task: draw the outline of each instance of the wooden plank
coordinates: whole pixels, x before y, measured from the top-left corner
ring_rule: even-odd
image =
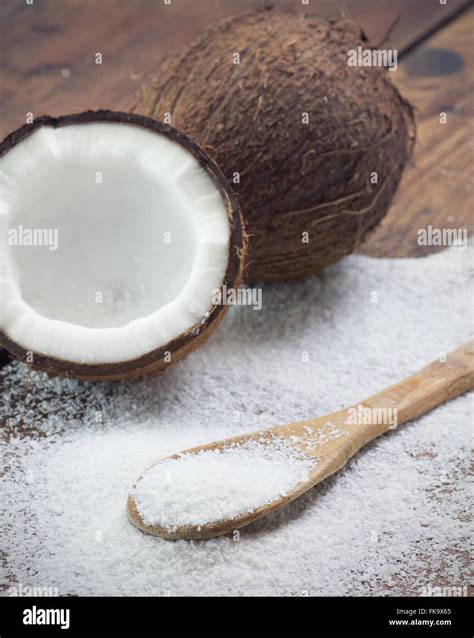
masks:
[[[421,256],[441,250],[444,246],[427,246],[417,244],[418,230],[430,225],[434,228],[449,228],[473,230],[474,222],[472,201],[474,193],[472,119],[474,112],[472,97],[474,93],[473,50],[474,11],[470,11],[433,36],[405,59],[393,77],[404,96],[416,106],[418,126],[418,139],[414,159],[414,167],[407,169],[389,214],[361,250],[373,256]],[[447,120],[444,125],[440,120],[440,113],[446,113]]]
[[[124,108],[141,84],[144,74],[151,71],[169,51],[190,41],[198,31],[211,22],[233,14],[263,6],[264,0],[182,0],[172,0],[169,6],[161,0],[63,0],[33,0],[33,5],[27,5],[24,0],[3,0],[0,11],[0,40],[2,44],[2,55],[0,59],[0,138],[25,122],[26,113],[57,115],[95,107]],[[449,0],[447,6],[431,0],[378,0],[376,4],[371,0],[308,0],[309,4],[304,6],[300,0],[276,0],[272,3],[278,8],[317,13],[326,17],[339,17],[341,13],[361,23],[374,43],[381,41],[396,18],[401,17],[391,36],[391,46],[405,48],[466,5],[467,0]],[[103,54],[103,65],[95,64],[95,56],[98,52]]]

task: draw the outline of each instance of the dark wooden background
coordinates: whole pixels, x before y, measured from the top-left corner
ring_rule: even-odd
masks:
[[[2,0],[0,7],[0,138],[23,123],[27,113],[56,115],[98,107],[125,109],[133,103],[133,97],[143,82],[168,52],[189,42],[202,27],[216,20],[267,4],[264,0],[172,0],[169,5],[162,0],[35,0],[28,6],[26,0]],[[400,68],[392,77],[404,94],[416,106],[418,121],[418,142],[413,165],[407,171],[389,215],[361,249],[374,256],[420,256],[441,248],[420,246],[416,242],[418,229],[432,223],[434,227],[463,228],[472,226],[472,210],[469,206],[474,186],[471,168],[473,161],[472,122],[473,108],[473,13],[467,0],[446,0],[446,6],[437,0],[310,0],[306,7],[301,0],[275,0],[272,4],[278,8],[319,14],[328,17],[346,17],[360,22],[373,43],[378,44],[390,33],[385,45],[399,50]],[[440,111],[448,114],[448,124],[440,125]],[[103,56],[103,65],[95,64],[94,57],[99,51]]]

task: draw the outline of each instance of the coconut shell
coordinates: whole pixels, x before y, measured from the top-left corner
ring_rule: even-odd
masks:
[[[7,365],[11,360],[11,358],[8,352],[4,349],[0,348],[0,369],[1,369]]]
[[[316,272],[352,252],[386,214],[412,150],[415,134],[414,111],[390,81],[390,74],[386,68],[348,66],[348,51],[359,47],[370,48],[362,28],[349,21],[330,21],[315,17],[261,10],[221,22],[203,32],[187,49],[168,58],[162,65],[158,74],[143,90],[132,110],[160,120],[167,119],[201,145],[216,161],[238,195],[249,238],[249,250],[245,272],[247,281],[276,281],[300,277]]]
[[[228,309],[228,305],[213,305],[210,295],[210,306],[206,315],[198,322],[176,338],[159,348],[149,352],[138,358],[111,363],[90,364],[61,360],[40,352],[34,352],[11,340],[8,335],[0,329],[0,353],[4,347],[14,358],[28,363],[31,368],[43,370],[52,375],[58,375],[92,381],[112,381],[126,379],[133,379],[161,373],[205,342],[222,320]],[[238,288],[240,284],[246,247],[240,210],[233,192],[219,169],[204,151],[184,134],[167,125],[137,114],[99,110],[57,117],[44,116],[36,118],[34,123],[26,125],[8,135],[0,145],[0,157],[41,126],[50,126],[55,128],[69,125],[96,122],[109,122],[129,124],[145,128],[165,136],[177,143],[194,156],[212,179],[223,199],[230,223],[229,252],[227,267],[221,289]]]

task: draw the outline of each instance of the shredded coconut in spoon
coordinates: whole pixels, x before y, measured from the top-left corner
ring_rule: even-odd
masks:
[[[241,445],[230,446],[222,450],[207,450],[192,454],[184,454],[178,459],[166,459],[155,464],[145,472],[131,493],[143,521],[148,525],[157,525],[170,530],[186,525],[201,527],[211,522],[233,519],[240,515],[254,511],[259,507],[270,503],[289,492],[306,479],[314,461],[309,461],[282,439],[274,439],[268,442],[253,440]]]
[[[469,479],[472,396],[465,395],[384,436],[359,452],[342,470],[284,508],[233,534],[205,541],[169,541],[143,533],[127,520],[126,502],[131,486],[143,470],[159,459],[197,445],[332,412],[362,400],[411,374],[471,338],[472,249],[454,248],[425,259],[390,260],[353,256],[305,281],[265,286],[261,311],[244,306],[233,308],[208,343],[161,377],[133,383],[93,384],[29,373],[28,367],[14,363],[0,369],[0,410],[4,440],[0,492],[0,587],[7,596],[34,588],[63,595],[357,595],[424,595],[438,587],[463,587],[468,584],[471,486]]]

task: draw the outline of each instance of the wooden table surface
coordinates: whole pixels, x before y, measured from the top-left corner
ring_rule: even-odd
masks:
[[[92,108],[126,109],[143,82],[168,52],[187,43],[204,26],[218,19],[265,5],[264,0],[172,0],[170,6],[159,0],[34,0],[31,6],[24,0],[2,0],[0,7],[0,138],[24,123],[27,113],[57,115]],[[434,0],[309,0],[310,7],[302,6],[301,0],[276,0],[272,3],[278,8],[312,12],[328,17],[345,16],[360,22],[373,43],[380,44],[390,30],[385,46],[399,49],[400,68],[392,77],[403,93],[417,108],[418,140],[413,164],[407,169],[389,214],[360,250],[372,255],[393,257],[422,256],[441,248],[417,245],[417,230],[430,224],[439,228],[472,228],[473,218],[471,204],[474,185],[471,171],[473,142],[472,130],[474,74],[472,70],[473,50],[473,13],[467,0],[448,0],[445,6]],[[103,65],[95,65],[94,58],[99,51],[103,56]],[[447,124],[440,124],[440,113],[447,113]]]
[[[0,62],[0,138],[23,124],[27,113],[57,115],[93,108],[126,109],[144,81],[167,53],[187,43],[200,29],[218,19],[265,5],[265,0],[173,0],[170,5],[158,0],[36,0],[29,6],[25,0],[4,0],[0,6],[0,40],[2,47]],[[470,0],[449,0],[445,6],[436,0],[312,0],[307,7],[299,0],[274,0],[275,7],[303,12],[310,11],[328,17],[344,16],[360,22],[373,43],[380,44],[389,33],[386,45],[399,50],[400,68],[393,78],[403,93],[416,107],[418,123],[418,142],[413,164],[406,172],[390,213],[361,249],[374,256],[420,256],[441,248],[417,245],[417,232],[420,227],[472,228],[472,212],[469,208],[472,180],[469,170],[472,159],[471,121],[474,106],[469,100],[473,90],[473,12],[468,10]],[[440,112],[448,113],[447,124],[440,124]],[[103,65],[95,64],[95,53],[102,53]]]

